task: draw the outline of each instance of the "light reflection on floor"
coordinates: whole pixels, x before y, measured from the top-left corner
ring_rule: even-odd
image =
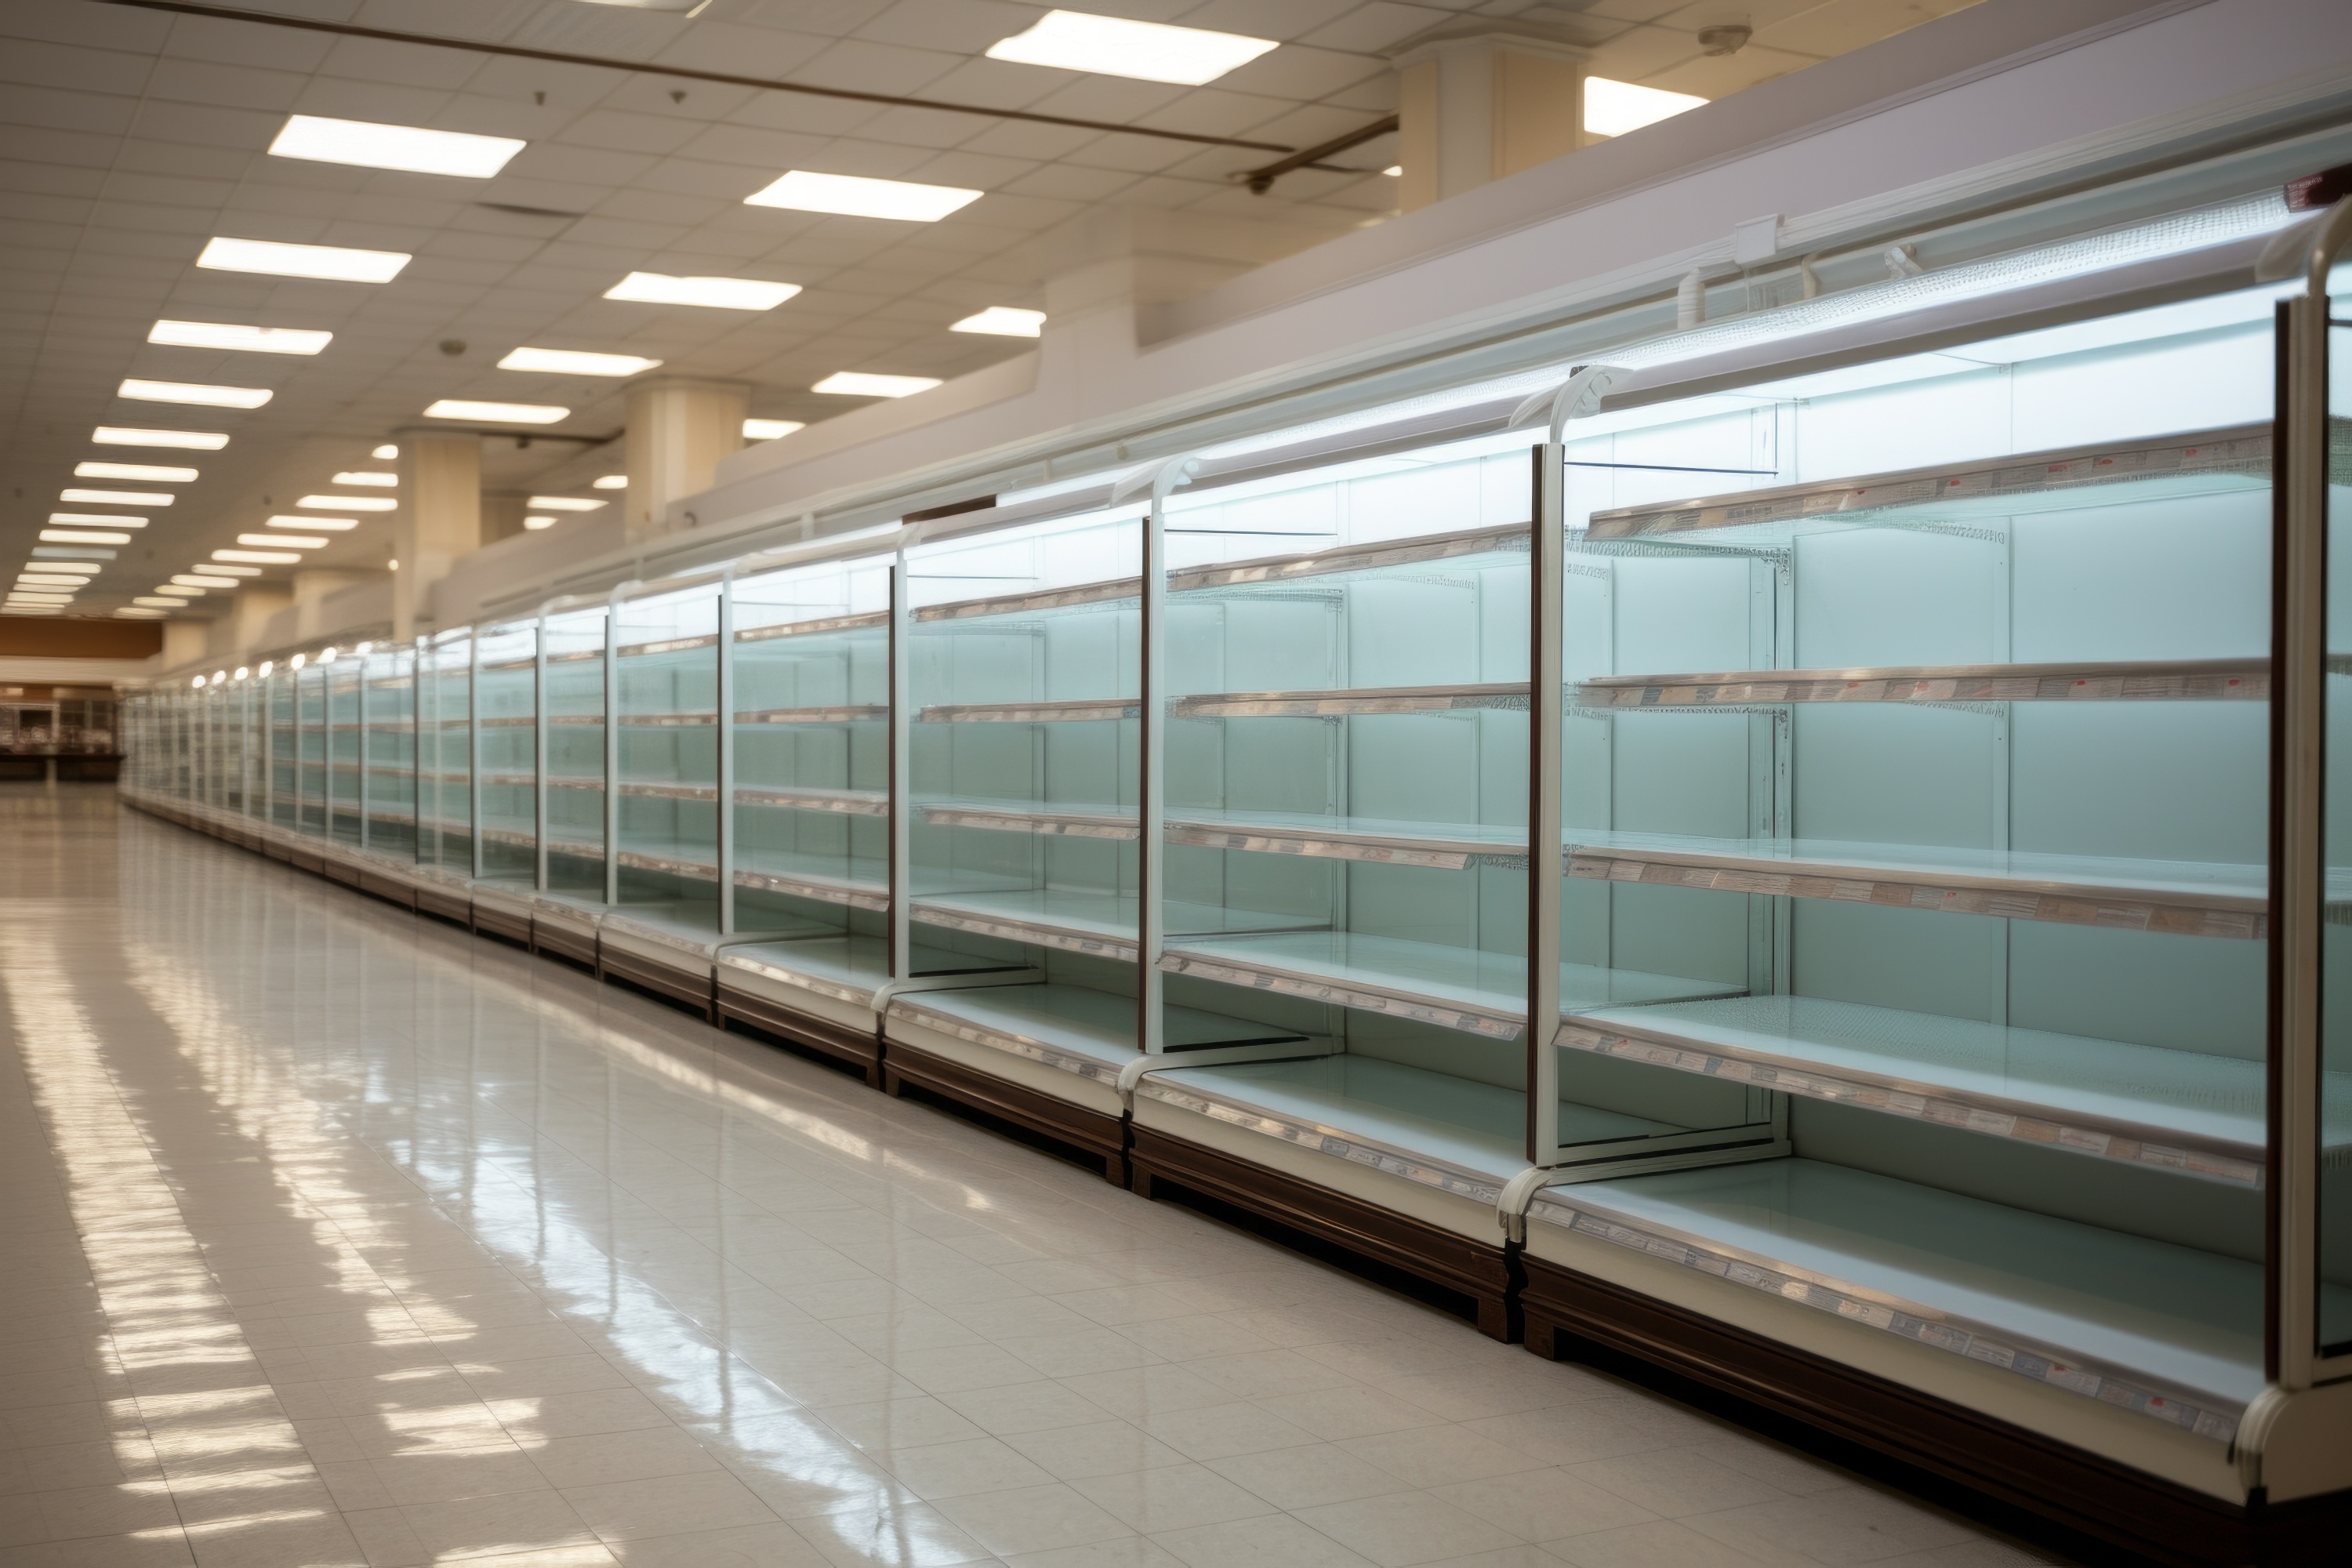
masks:
[[[1959,1523],[1632,1389],[1482,1340],[1465,1325],[948,1118],[583,977],[114,807],[108,790],[29,787],[0,797],[0,1212],[8,1263],[0,1291],[0,1564],[1478,1564],[1482,1566],[2039,1562]]]

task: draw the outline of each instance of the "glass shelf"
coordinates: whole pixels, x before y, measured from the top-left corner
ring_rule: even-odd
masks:
[[[1924,703],[1933,704],[2032,701],[2119,701],[2267,700],[2270,688],[2267,658],[2204,659],[1737,671],[1707,674],[1618,675],[1588,679],[1578,686],[1573,705],[1593,710],[1754,706],[1823,702]]]
[[[1525,711],[1529,705],[1528,687],[1523,681],[1431,686],[1370,688],[1316,690],[1201,694],[1176,699],[1169,708],[1171,717],[1189,719],[1305,716],[1331,717],[1484,709]]]
[[[965,890],[917,896],[910,910],[912,920],[941,928],[1133,963],[1136,958],[1137,901],[1132,894],[1050,888]],[[1162,914],[1168,932],[1195,934],[1315,929],[1324,923],[1318,918],[1255,913],[1169,900]]]
[[[1139,600],[1140,578],[1130,577],[1020,593],[931,604],[913,610],[912,619],[920,625],[1014,615],[1045,613],[1057,610],[1108,608]]]
[[[1502,1185],[1525,1167],[1527,1110],[1525,1092],[1370,1057],[1338,1055],[1282,1061],[1171,1068],[1146,1075],[1138,1094],[1487,1204],[1498,1202]],[[1590,1142],[1674,1133],[1684,1130],[1636,1117],[1562,1101],[1562,1126],[1569,1142]]]
[[[618,658],[637,658],[716,647],[719,639],[715,634],[701,634],[621,645],[614,650]]]
[[[1524,832],[1517,826],[1437,825],[1370,818],[1345,818],[1309,814],[1228,812],[1171,807],[1164,817],[1167,842],[1187,846],[1459,870],[1476,859],[1522,858],[1527,851]],[[929,804],[919,808],[929,822],[1013,832],[1132,841],[1139,835],[1133,813],[1105,806],[1034,806],[1020,803],[962,801]]]
[[[1073,985],[1039,984],[904,993],[891,999],[889,1012],[971,1042],[1003,1049],[1108,1084],[1115,1084],[1121,1069],[1139,1054],[1136,1045],[1137,1003],[1131,998]],[[1295,1031],[1190,1007],[1169,1005],[1164,1010],[1164,1035],[1169,1053],[1228,1046],[1308,1044],[1307,1037]]]
[[[1562,1026],[1562,1047],[1654,1065],[2249,1187],[2263,1184],[2265,1117],[2263,1062],[1822,999],[1775,995],[1591,1012]],[[2352,1111],[2352,1078],[2326,1086],[2330,1112]]]
[[[1527,1017],[1527,967],[1521,955],[1342,931],[1306,931],[1284,933],[1179,937],[1171,905],[1169,942],[1160,966],[1171,973],[1405,1018],[1495,1039],[1519,1038]],[[1565,963],[1560,967],[1562,1016],[1596,1008],[1739,994],[1742,985]]]
[[[809,725],[888,720],[889,710],[885,704],[852,704],[834,706],[739,711],[734,716],[735,722],[740,725]]]
[[[1529,531],[1524,522],[1345,545],[1318,552],[1295,553],[1180,569],[1170,574],[1167,586],[1173,593],[1245,587],[1298,580],[1372,574],[1392,568],[1443,561],[1463,565],[1507,563],[1501,558],[1516,557],[1523,562],[1528,549]],[[1181,535],[1181,521],[1170,532]],[[1498,559],[1480,563],[1482,556]]]
[[[1549,1188],[1538,1195],[1528,1217],[1842,1316],[1845,1319],[2226,1440],[2234,1435],[2238,1415],[2263,1385],[2262,1265],[2021,1210],[1864,1171],[1795,1158]]]
[[[1738,839],[1571,830],[1568,835],[1569,875],[1590,879],[1852,902],[2116,929],[2253,940],[2268,935],[2266,874],[2262,866],[2137,859],[1936,847],[1779,839]]]
[[[879,858],[739,845],[733,879],[739,888],[788,895],[829,904],[878,912],[889,910],[887,862]],[[704,874],[715,875],[715,868]]]
[[[721,963],[858,1005],[870,1005],[876,990],[890,978],[887,941],[883,936],[842,932],[730,947]],[[1002,974],[1025,969],[1021,963],[958,952],[919,941],[912,943],[912,973],[918,977]]]
[[[716,712],[672,712],[625,711],[614,716],[614,722],[623,727],[666,728],[715,727],[719,720]],[[602,723],[601,718],[593,721]]]
[[[934,704],[920,708],[914,716],[918,722],[1002,722],[1015,723],[1073,722],[1137,719],[1141,711],[1139,700],[1131,698],[1108,698],[956,704]]]
[[[1738,531],[1801,525],[1862,527],[1913,516],[1956,520],[2009,517],[2022,512],[2266,489],[2271,477],[2271,431],[2267,425],[2251,425],[2145,441],[2080,447],[1937,468],[1763,489],[1715,498],[1621,508],[1593,512],[1586,538],[1595,541],[1652,539],[1695,531],[1735,538]],[[2114,487],[2120,492],[2110,496],[2084,493]]]
[[[761,787],[739,785],[733,793],[737,804],[780,809],[803,810],[864,816],[885,817],[889,814],[887,791],[842,788],[767,786]]]
[[[887,628],[888,613],[877,611],[740,629],[735,635],[738,644],[755,643],[787,638],[809,637],[856,631]]]

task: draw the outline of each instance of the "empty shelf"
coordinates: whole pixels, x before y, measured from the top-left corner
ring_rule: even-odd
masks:
[[[879,704],[856,704],[817,707],[737,711],[733,718],[738,725],[784,725],[822,724],[887,720],[889,716],[888,707]]]
[[[1593,513],[1587,537],[1595,540],[1630,539],[1779,524],[1827,522],[1853,526],[1930,508],[1936,516],[2001,516],[2042,507],[2082,505],[2084,489],[2125,483],[2185,496],[2268,486],[2271,464],[2271,430],[2267,425],[2251,425],[2145,441],[2082,447],[1866,477],[1782,486],[1708,499],[1640,505]]]
[[[927,705],[914,715],[919,722],[1066,722],[1135,719],[1141,713],[1139,699],[1116,697],[1097,699],[1047,700],[1014,702]]]
[[[927,822],[939,826],[976,827],[989,830],[1131,841],[1139,835],[1133,811],[1104,806],[1032,805],[1018,802],[952,801],[920,805],[918,808]]]
[[[866,816],[887,816],[888,811],[887,792],[843,788],[771,786],[767,787],[737,786],[733,795],[737,804],[777,808],[816,811]]]
[[[1562,1025],[1560,1046],[1812,1098],[2246,1186],[2262,1184],[2266,1134],[2263,1062],[1812,998],[1751,996],[1586,1013]],[[2331,1124],[2352,1109],[2352,1077],[2331,1074],[2326,1094]]]
[[[1575,702],[1587,709],[1610,710],[1773,705],[1801,702],[1983,703],[2022,701],[2268,700],[2269,668],[2267,658],[2213,659],[1740,671],[1711,674],[1620,675],[1591,679],[1578,685]]]
[[[1244,693],[1201,694],[1176,699],[1169,710],[1173,717],[1201,719],[1270,716],[1342,716],[1486,709],[1525,711],[1529,706],[1528,686],[1522,682]]]
[[[933,604],[914,609],[911,618],[921,624],[1074,608],[1103,606],[1139,598],[1140,580],[1137,577],[1127,578]]]
[[[2068,856],[2000,850],[1778,839],[1722,839],[1570,830],[1568,873],[1581,878],[1882,905],[2118,929],[2255,940],[2267,936],[2267,873],[2258,866]]]
[[[1135,999],[1070,985],[1040,984],[905,993],[892,998],[888,1011],[971,1042],[1002,1049],[1108,1084],[1116,1084],[1120,1070],[1139,1055]],[[1164,1009],[1162,1026],[1171,1059],[1181,1059],[1181,1051],[1226,1046],[1308,1044],[1297,1031],[1172,1005]]]
[[[1521,955],[1351,932],[1322,931],[1178,937],[1173,915],[1161,967],[1173,973],[1407,1018],[1496,1039],[1517,1038],[1527,1019],[1527,964]],[[1742,985],[1564,963],[1560,967],[1562,1013],[1738,994]]]
[[[884,937],[850,933],[839,933],[730,947],[720,960],[723,966],[743,970],[862,1005],[870,1005],[875,991],[889,978],[887,942]],[[1019,963],[956,952],[918,941],[912,945],[912,973],[918,977],[1000,974],[1023,969]]]
[[[1538,1194],[1528,1218],[1703,1272],[2225,1441],[2233,1436],[2241,1412],[2263,1385],[2262,1265],[2027,1212],[1856,1170],[1793,1158],[1550,1188]]]
[[[889,909],[889,895],[885,863],[878,859],[803,853],[782,849],[738,847],[734,879],[737,886],[877,912]]]
[[[719,640],[715,634],[703,634],[616,646],[614,651],[617,658],[637,658],[688,651],[708,647],[715,647]]]
[[[889,624],[887,612],[875,611],[790,623],[775,626],[739,629],[735,634],[737,643],[752,643],[787,638],[819,636],[864,629],[886,629]],[[735,613],[740,616],[748,609],[756,609],[761,606],[738,601]]]
[[[714,712],[622,712],[614,716],[614,722],[629,727],[688,727],[715,726],[719,716]],[[604,720],[600,717],[593,721],[601,723]]]
[[[1156,1070],[1141,1079],[1137,1093],[1215,1120],[1486,1203],[1497,1203],[1503,1184],[1526,1166],[1527,1102],[1525,1092],[1363,1056],[1343,1054],[1284,1061]],[[1566,1144],[1679,1132],[1683,1129],[1563,1101],[1560,1110],[1561,1142]]]
[[[1524,858],[1525,832],[1514,826],[1433,825],[1367,818],[1344,818],[1308,814],[1254,813],[1170,809],[1164,821],[1167,842],[1205,847],[1460,869],[1477,858]],[[1099,806],[960,801],[923,805],[928,822],[1013,832],[1133,841],[1139,834],[1133,810]]]
[[[1055,889],[1018,889],[919,895],[911,905],[913,920],[948,929],[1133,963],[1136,959],[1137,900],[1131,895]],[[1190,904],[1171,900],[1164,904],[1165,927],[1171,940],[1179,933],[1293,931],[1321,925],[1318,918],[1265,914]]]
[[[1527,555],[1530,532],[1525,522],[1330,547],[1325,550],[1189,568],[1171,573],[1168,586],[1173,592],[1246,586],[1308,578],[1368,573],[1396,566],[1482,556]]]

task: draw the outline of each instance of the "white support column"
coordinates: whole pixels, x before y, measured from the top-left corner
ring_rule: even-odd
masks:
[[[398,432],[401,479],[394,521],[394,626],[396,639],[409,640],[429,608],[431,589],[461,560],[481,545],[480,437],[438,429],[408,428]]]
[[[1477,20],[1449,24],[1409,45],[1397,56],[1400,94],[1400,206],[1410,212],[1565,154],[1582,145],[1583,82],[1589,52],[1532,23]]]
[[[745,384],[656,375],[633,382],[627,389],[625,451],[628,483],[625,500],[625,537],[632,542],[668,531],[667,509],[672,502],[711,487],[719,460],[740,449],[750,388]]]

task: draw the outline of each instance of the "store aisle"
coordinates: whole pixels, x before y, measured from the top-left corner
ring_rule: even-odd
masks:
[[[0,792],[0,1565],[498,1563],[540,1567],[985,1563],[1229,1568],[1458,1563],[1493,1568],[2038,1563],[1969,1526],[1605,1378],[1485,1341],[1465,1324],[948,1117],[608,985],[116,807],[110,789],[24,786]]]

